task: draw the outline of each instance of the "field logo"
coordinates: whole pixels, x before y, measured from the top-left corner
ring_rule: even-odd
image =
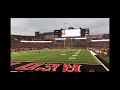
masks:
[[[15,70],[33,70],[37,67],[43,65],[40,63],[28,63],[28,64],[15,68]]]
[[[51,72],[56,71],[57,67],[59,67],[61,65],[59,64],[45,64],[45,67],[40,67],[34,70],[39,71],[50,71],[48,72],[53,71]]]
[[[18,67],[14,68],[14,70],[23,71],[33,71],[31,70],[36,71],[41,71],[54,72],[58,71],[63,72],[81,72],[80,67],[81,66],[83,65],[77,64],[72,65],[70,64],[61,64],[57,63],[53,64],[47,63],[27,63]],[[19,63],[12,63],[10,64],[14,66],[16,64],[21,64]]]
[[[83,65],[77,64],[76,64],[72,66],[69,64],[64,64],[62,71],[63,72],[82,72],[80,70],[80,66],[81,66]]]

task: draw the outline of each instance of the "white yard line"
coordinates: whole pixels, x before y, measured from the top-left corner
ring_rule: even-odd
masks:
[[[95,57],[96,61],[97,59],[99,63],[108,71],[110,70],[98,59],[93,55],[98,55],[93,52],[94,51],[89,50],[91,54]]]
[[[76,55],[71,55],[74,56],[78,56]]]
[[[69,60],[73,59],[77,59],[73,56],[77,56],[75,55],[80,53],[79,52],[82,50],[80,49],[72,55],[69,59]]]

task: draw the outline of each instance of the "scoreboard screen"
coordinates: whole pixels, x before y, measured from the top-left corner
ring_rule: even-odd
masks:
[[[62,37],[64,38],[67,37],[65,38],[69,37],[73,37],[86,36],[84,35],[89,34],[89,28],[86,28],[82,29],[66,29],[58,30],[54,30],[54,35],[57,37]]]
[[[81,36],[86,36],[84,35],[89,34],[89,28],[83,28],[85,29],[81,29]]]
[[[89,28],[88,28],[86,29],[85,30],[85,34],[89,34]]]
[[[61,37],[61,30],[54,30],[54,35],[57,35],[57,37]]]
[[[81,34],[80,29],[69,29],[67,30],[61,30],[61,37],[76,37],[81,36]]]

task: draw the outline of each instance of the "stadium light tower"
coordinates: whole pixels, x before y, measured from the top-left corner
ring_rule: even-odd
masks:
[[[67,23],[65,21],[65,29],[67,29],[66,26]],[[64,41],[64,49],[65,47],[65,39]]]
[[[65,28],[66,30],[66,25],[67,23],[65,21]]]

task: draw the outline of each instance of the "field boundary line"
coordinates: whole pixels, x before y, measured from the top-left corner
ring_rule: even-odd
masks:
[[[101,65],[108,71],[110,70],[98,59],[98,58],[93,55],[94,52],[90,50],[89,49],[90,52]]]

